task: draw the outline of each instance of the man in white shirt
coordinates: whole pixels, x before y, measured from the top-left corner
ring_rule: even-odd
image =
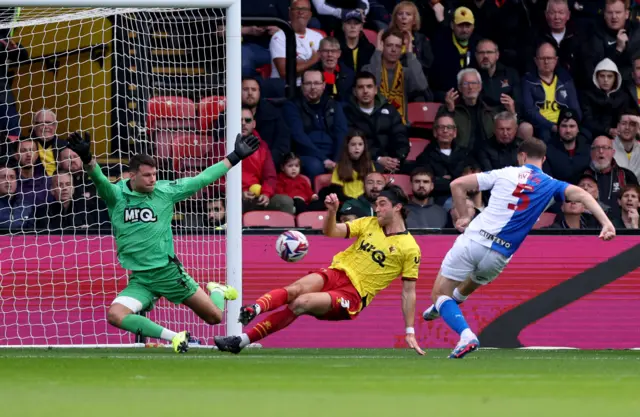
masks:
[[[617,128],[618,134],[613,142],[614,154],[614,158],[618,166],[625,168],[631,171],[638,177],[640,177],[640,143],[636,140],[640,131],[640,119],[636,114],[638,112],[634,109],[623,112],[618,123]]]
[[[289,10],[290,24],[296,34],[296,70],[297,78],[296,83],[299,87],[301,83],[300,75],[305,71],[315,65],[320,59],[318,52],[320,46],[320,42],[323,38],[322,34],[307,27],[312,16],[311,7],[309,0],[292,0]],[[269,47],[272,61],[272,69],[271,78],[285,78],[286,68],[286,38],[284,33],[281,29],[272,36]]]

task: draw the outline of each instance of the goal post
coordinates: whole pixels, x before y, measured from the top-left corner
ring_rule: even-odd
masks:
[[[34,66],[35,58],[19,66],[13,88],[24,137],[30,134],[36,112],[44,107],[53,110],[58,116],[57,134],[62,139],[75,130],[90,131],[94,140],[94,152],[104,169],[116,159],[116,166],[127,165],[129,153],[116,154],[112,148],[113,132],[130,132],[115,139],[132,143],[132,149],[152,149],[156,157],[158,150],[148,127],[149,115],[144,112],[151,96],[224,96],[224,123],[219,119],[217,129],[200,127],[201,114],[177,116],[195,123],[186,134],[202,138],[212,135],[222,141],[213,145],[219,154],[231,152],[241,128],[241,23],[240,0],[184,1],[175,9],[175,3],[159,0],[96,1],[90,0],[21,0],[17,2],[0,1],[2,5],[22,8],[11,21],[0,22],[0,30],[5,29],[19,42],[23,36],[32,42],[30,51],[38,54],[43,61]],[[34,234],[34,227],[0,232],[0,347],[55,346],[84,347],[138,346],[135,336],[108,326],[105,313],[115,294],[126,286],[126,273],[117,263],[114,240],[101,219],[101,209],[97,209],[101,233],[96,233],[96,224],[63,232],[41,230]],[[242,301],[242,210],[241,168],[239,164],[226,175],[225,194],[226,228],[204,233],[179,224],[173,229],[176,253],[189,273],[203,286],[209,279],[227,283],[238,289],[239,299],[228,302],[224,326],[209,326],[183,307],[160,301],[148,317],[174,330],[191,330],[199,340],[209,345],[214,334],[239,334],[242,329],[237,319]],[[148,48],[144,58],[117,57],[117,49],[143,49],[142,36],[155,37],[155,33],[135,33],[138,28],[144,32],[143,19],[168,19],[181,13],[179,20],[185,30],[190,30],[188,19],[208,21],[203,27],[215,27],[216,33],[197,34],[202,44],[192,45],[193,51],[210,46],[220,52],[219,56],[201,55],[195,58],[204,67],[215,64],[222,68],[216,75],[217,85],[198,92],[198,83],[184,80],[205,78],[210,74],[197,72],[185,75],[175,84],[161,86],[165,94],[154,92],[155,81],[172,71],[152,68],[164,55],[166,64],[178,50],[157,55]],[[48,44],[34,45],[39,34],[29,33],[32,27],[49,27],[69,33],[67,43],[76,53],[88,55],[82,60],[101,61],[87,66],[79,59],[65,59],[60,49]],[[108,32],[95,17],[109,17],[111,24],[127,24],[128,39],[112,38],[108,42],[119,43],[103,56],[74,37],[90,36],[97,39]],[[181,154],[167,167],[158,166],[164,177],[181,176],[171,170],[183,161],[203,161],[202,146],[197,140],[186,144]],[[136,88],[114,75],[111,79],[104,74],[119,64],[121,72],[133,72],[138,86],[153,91],[144,98],[125,102],[123,86],[131,92]],[[182,205],[182,219],[202,215],[215,193],[206,191]],[[164,39],[167,45],[177,45],[189,36],[169,33]],[[69,21],[90,27],[91,33],[76,33]],[[145,69],[135,65],[141,59],[147,59]],[[213,15],[202,12],[214,9]]]

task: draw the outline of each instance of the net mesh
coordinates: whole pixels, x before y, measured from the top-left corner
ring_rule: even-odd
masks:
[[[0,10],[0,69],[0,109],[8,109],[0,127],[6,137],[0,156],[0,198],[11,194],[10,215],[3,217],[0,205],[0,346],[133,344],[136,337],[107,325],[106,314],[109,304],[127,284],[127,273],[118,264],[106,208],[95,196],[95,189],[78,167],[82,164],[50,137],[65,140],[70,132],[81,131],[91,134],[95,154],[104,171],[114,182],[126,178],[129,155],[141,152],[152,154],[158,162],[158,179],[170,180],[194,175],[226,154],[223,121],[225,68],[224,9],[157,9],[5,8]],[[225,280],[224,220],[212,224],[207,211],[222,217],[223,184],[217,183],[176,206],[174,220],[174,240],[177,255],[189,273],[204,287],[207,282]],[[222,331],[222,326],[207,326],[188,309],[160,300],[147,317],[175,331],[189,329],[202,344],[212,344],[212,336]],[[8,60],[2,61],[4,44]],[[71,175],[53,174],[71,170]],[[18,177],[12,182],[9,172]],[[60,204],[71,199],[73,204]]]

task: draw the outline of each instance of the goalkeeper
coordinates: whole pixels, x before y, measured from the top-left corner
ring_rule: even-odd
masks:
[[[188,350],[189,332],[185,331],[178,333],[165,328],[136,313],[150,310],[158,298],[164,297],[173,303],[186,305],[208,324],[213,325],[221,322],[225,299],[231,300],[237,298],[237,292],[233,287],[212,283],[207,284],[208,296],[185,270],[175,255],[171,225],[175,203],[184,200],[223,176],[235,165],[258,150],[259,142],[255,136],[242,137],[238,135],[234,150],[222,161],[206,169],[197,176],[173,181],[156,181],[156,162],[151,156],[139,154],[132,157],[129,164],[131,178],[112,184],[104,175],[91,153],[88,134],[72,133],[69,138],[68,147],[79,155],[89,176],[95,183],[98,194],[106,203],[113,227],[117,249],[118,259],[123,268],[131,271],[128,285],[113,301],[107,313],[107,319],[110,324],[121,329],[144,336],[171,341],[175,352],[183,353]]]

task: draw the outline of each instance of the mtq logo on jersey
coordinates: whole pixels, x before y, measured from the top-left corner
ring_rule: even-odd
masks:
[[[365,241],[361,241],[358,250],[365,251],[363,252],[371,253],[371,257],[373,261],[379,265],[384,268],[385,267],[384,263],[386,259],[386,256],[383,251],[379,250],[373,245]]]
[[[124,222],[127,223],[143,222],[144,223],[157,222],[157,217],[151,208],[126,208],[124,212]]]

